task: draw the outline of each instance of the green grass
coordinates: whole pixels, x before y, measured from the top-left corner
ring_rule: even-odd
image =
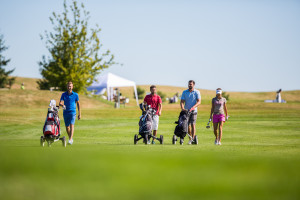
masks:
[[[39,140],[46,115],[47,103],[43,108],[37,103],[34,107],[27,106],[23,108],[20,103],[15,107],[8,103],[0,106],[0,199],[124,199],[266,199],[300,199],[300,193],[300,153],[300,102],[295,102],[284,104],[267,104],[257,101],[240,98],[238,102],[233,99],[227,104],[231,118],[224,126],[223,146],[215,146],[212,130],[205,129],[209,113],[209,99],[204,100],[204,105],[200,106],[197,124],[198,146],[187,146],[187,140],[183,146],[171,144],[171,139],[179,112],[179,106],[164,104],[163,109],[163,114],[160,119],[159,134],[163,134],[165,139],[165,145],[155,145],[133,144],[133,137],[138,131],[138,120],[140,113],[137,107],[128,107],[114,110],[112,105],[104,107],[86,108],[82,110],[82,120],[76,121],[75,128],[74,145],[63,148],[61,143],[54,143],[51,148],[39,146]],[[62,112],[61,119],[63,124]]]

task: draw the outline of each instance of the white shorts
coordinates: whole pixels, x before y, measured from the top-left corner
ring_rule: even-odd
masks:
[[[153,121],[152,128],[154,130],[158,130],[159,118],[159,116],[158,115],[154,115],[153,117]]]

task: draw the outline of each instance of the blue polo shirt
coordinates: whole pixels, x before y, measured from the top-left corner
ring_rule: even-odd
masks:
[[[185,105],[184,107],[185,109],[189,110],[196,104],[198,99],[201,99],[200,91],[196,90],[193,90],[191,93],[188,88],[187,90],[184,90],[181,97],[182,98],[180,99],[185,101]],[[196,107],[194,112],[197,112],[197,108]]]
[[[64,115],[65,113],[68,114],[76,114],[76,102],[79,101],[79,97],[77,93],[75,92],[70,93],[72,94],[68,94],[68,90],[67,92],[65,92],[61,95],[61,99],[59,99],[64,101],[64,105],[66,106],[66,110],[64,110]]]

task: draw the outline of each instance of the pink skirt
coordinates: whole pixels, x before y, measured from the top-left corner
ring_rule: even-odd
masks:
[[[224,122],[225,120],[225,115],[223,114],[214,114],[213,117],[213,123],[223,122],[222,121]]]

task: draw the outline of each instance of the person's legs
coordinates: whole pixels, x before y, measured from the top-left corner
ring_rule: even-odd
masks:
[[[225,122],[222,121],[218,123],[219,127],[219,144],[221,144],[220,141],[221,143],[222,135],[222,131],[223,123]]]
[[[191,135],[194,140],[196,129],[196,128],[195,124],[192,124],[191,127]]]
[[[192,127],[191,125],[192,129],[192,138],[194,139],[196,132],[196,127],[197,113],[192,113],[192,122],[191,120]]]
[[[188,134],[191,135],[191,124],[188,124]]]
[[[157,137],[156,136],[157,134],[157,130],[153,130],[153,136]],[[152,139],[155,140],[155,138]]]
[[[188,129],[190,136],[191,134],[192,139],[194,139],[196,131],[196,127],[197,113],[193,113],[190,115],[189,124],[189,129]],[[189,144],[192,144],[192,140],[191,141],[190,139]]]
[[[70,126],[67,126],[66,129],[69,139],[70,137]]]
[[[63,115],[64,119],[65,127],[66,127],[66,131],[68,135],[69,139],[70,137],[70,124],[71,120],[70,122],[70,116],[69,115],[64,113]]]
[[[218,140],[218,132],[217,134],[218,127],[218,123],[213,123],[214,130],[215,140],[215,144],[217,144]]]
[[[73,139],[74,131],[74,124],[70,124],[70,137],[69,137],[71,141]]]
[[[153,136],[155,136],[156,138],[157,134],[158,127],[159,121],[159,116],[158,115],[154,115],[153,118]],[[155,144],[154,140],[155,140],[153,137],[152,143]]]
[[[189,135],[193,138],[189,140],[188,144],[192,144],[193,140],[195,136],[195,130],[196,132],[195,123],[191,124],[189,124],[188,131]]]
[[[68,114],[67,116],[66,114],[66,118],[64,114],[64,116],[66,121],[65,122],[67,127],[68,124],[67,130],[69,138],[69,144],[73,144],[74,127],[75,122],[76,114]]]
[[[157,130],[153,130],[153,136],[157,137],[156,136],[157,134]],[[154,140],[156,139],[154,137],[152,140],[152,144],[155,144]]]

